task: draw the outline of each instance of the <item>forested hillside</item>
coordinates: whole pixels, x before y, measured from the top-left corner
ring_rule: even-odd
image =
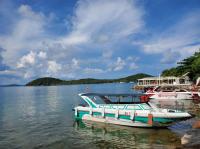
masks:
[[[151,75],[146,74],[142,73],[137,73],[139,74],[132,75],[130,76],[117,79],[96,79],[90,78],[75,80],[61,80],[56,78],[46,77],[37,79],[30,82],[25,85],[27,86],[42,86],[59,85],[63,85],[80,84],[91,84],[106,83],[123,82],[136,82],[138,78],[139,79],[146,77],[150,77]]]
[[[189,72],[188,76],[189,76],[191,80],[195,81],[198,78],[196,77],[200,77],[200,48],[199,51],[194,53],[193,55],[189,57],[184,59],[180,62],[176,63],[179,65],[176,67],[174,67],[170,69],[165,70],[162,72],[162,76],[180,76],[188,72]]]

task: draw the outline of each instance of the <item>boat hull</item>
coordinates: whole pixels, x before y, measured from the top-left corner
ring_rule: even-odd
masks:
[[[150,96],[150,100],[192,100],[193,98],[193,96],[189,94],[185,93],[154,93]]]
[[[188,115],[184,115],[184,113],[178,117],[179,116],[172,116],[166,115],[168,116],[164,117],[161,115],[160,116],[155,114],[156,113],[152,113],[151,117],[149,117],[149,114],[145,113],[147,114],[141,113],[140,115],[139,110],[137,113],[135,112],[134,116],[129,114],[128,112],[124,112],[126,113],[125,115],[121,114],[118,110],[118,114],[109,112],[107,113],[102,114],[101,112],[93,112],[85,110],[86,111],[77,111],[75,115],[76,119],[86,120],[90,121],[106,123],[111,124],[121,125],[125,126],[138,127],[165,127],[169,126],[175,122],[187,119],[191,117],[188,113]]]
[[[137,127],[152,127],[152,125],[149,125],[149,124],[136,121],[127,120],[123,119],[119,119],[108,117],[102,118],[104,117],[97,117],[89,115],[84,115],[82,118],[82,120],[92,121],[94,122],[98,122],[110,124],[120,125],[124,126]]]

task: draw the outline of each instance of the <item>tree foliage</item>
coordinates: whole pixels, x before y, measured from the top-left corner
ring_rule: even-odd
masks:
[[[198,78],[196,77],[200,77],[200,48],[199,51],[196,52],[191,56],[182,60],[182,61],[177,63],[178,65],[179,66],[169,69],[165,70],[162,72],[162,76],[180,76],[188,72],[189,72],[189,76],[191,80],[195,81]]]

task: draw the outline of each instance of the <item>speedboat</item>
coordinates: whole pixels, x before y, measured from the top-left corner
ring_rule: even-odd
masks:
[[[198,92],[194,92],[184,89],[173,88],[157,86],[157,87],[153,88],[155,89],[150,89],[146,91],[145,95],[149,95],[149,98],[155,100],[185,100],[183,99],[192,100],[196,100],[200,99],[200,93]]]
[[[139,100],[142,95],[138,94],[112,94],[92,93],[83,93],[79,94],[79,95],[87,105],[79,105],[74,108],[75,112],[75,118],[78,119],[99,122],[108,123],[127,126],[140,127],[165,127],[170,125],[175,122],[191,118],[192,116],[187,112],[182,111],[177,109],[176,110],[168,109],[163,109],[158,107],[154,104],[148,101],[149,100],[143,101]]]

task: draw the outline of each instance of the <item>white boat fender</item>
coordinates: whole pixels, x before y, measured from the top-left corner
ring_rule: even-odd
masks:
[[[116,109],[115,112],[115,118],[118,119],[119,115],[119,109]]]
[[[130,118],[132,120],[134,120],[135,115],[135,111],[133,111],[132,113],[131,111]]]
[[[91,116],[93,113],[92,108],[90,108],[89,113]]]
[[[79,115],[78,114],[78,111],[76,107],[74,110],[75,110],[75,116]]]
[[[105,109],[106,108],[102,107],[102,116],[104,119],[105,115]]]

